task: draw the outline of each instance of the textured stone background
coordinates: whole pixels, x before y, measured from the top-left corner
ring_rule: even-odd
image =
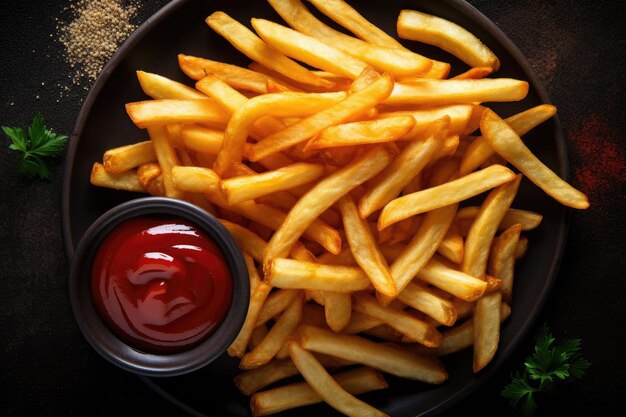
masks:
[[[614,1],[472,0],[473,4],[500,27],[524,53],[543,82],[558,111],[567,138],[573,183],[591,196],[592,207],[587,212],[572,212],[568,243],[559,276],[538,323],[547,321],[557,337],[583,337],[585,356],[594,363],[582,383],[564,385],[554,396],[540,398],[540,415],[624,415],[623,387],[626,382],[623,348],[625,321],[624,282],[625,216],[625,177],[626,131],[624,121],[624,34],[623,15]],[[66,286],[67,264],[62,244],[60,212],[62,164],[56,165],[53,183],[23,180],[16,174],[14,154],[8,149],[8,140],[2,136],[0,140],[0,260],[0,354],[0,414],[10,416],[102,415],[176,416],[185,414],[148,389],[139,379],[108,364],[87,346],[70,313]],[[6,0],[0,17],[0,125],[27,126],[36,110],[43,112],[46,122],[58,132],[70,132],[86,91],[83,87],[65,91],[70,70],[63,60],[61,47],[54,40],[55,18],[68,19],[62,9],[69,1],[46,0],[34,1]],[[534,344],[530,336],[490,382],[443,415],[514,415],[499,393]],[[165,4],[164,0],[145,0],[138,24]],[[609,178],[586,190],[583,181]],[[597,139],[593,145],[583,145],[582,137],[590,135]]]

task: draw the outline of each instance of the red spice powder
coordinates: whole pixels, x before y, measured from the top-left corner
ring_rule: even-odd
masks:
[[[626,156],[623,149],[613,141],[609,129],[604,121],[597,114],[593,114],[584,120],[579,128],[569,131],[568,136],[579,159],[580,163],[574,167],[574,174],[583,192],[595,200],[603,194],[609,191],[615,186],[622,187],[626,181]]]

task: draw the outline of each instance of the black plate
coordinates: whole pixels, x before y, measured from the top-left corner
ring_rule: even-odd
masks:
[[[68,153],[64,176],[63,203],[63,230],[67,255],[71,258],[75,245],[91,223],[106,210],[137,195],[93,187],[89,183],[89,172],[94,161],[100,161],[105,149],[147,139],[146,133],[133,125],[124,111],[124,103],[145,99],[134,74],[139,69],[157,73],[189,83],[177,66],[177,54],[182,53],[215,59],[245,66],[249,61],[205,25],[204,18],[216,10],[223,10],[247,24],[252,16],[282,22],[279,17],[264,1],[192,0],[174,0],[147,21],[131,36],[107,65],[90,92],[79,115]],[[512,314],[503,327],[499,351],[489,366],[476,376],[471,371],[471,351],[460,352],[444,359],[451,378],[443,385],[435,387],[389,377],[390,389],[363,396],[366,401],[394,416],[434,415],[470,393],[491,376],[510,354],[527,332],[542,306],[553,283],[562,254],[566,235],[567,218],[565,209],[524,179],[514,207],[537,211],[545,215],[541,226],[529,234],[530,244],[527,256],[518,266]],[[503,117],[542,103],[549,103],[546,93],[521,53],[495,25],[470,5],[460,0],[421,1],[397,0],[362,0],[355,6],[361,13],[388,33],[395,34],[395,24],[399,11],[404,8],[412,8],[443,17],[463,26],[483,40],[499,57],[502,65],[496,76],[524,79],[530,81],[530,91],[526,99],[520,102],[489,105]],[[162,379],[144,379],[152,388],[194,415],[248,416],[248,399],[237,392],[230,381],[237,372],[236,362],[224,357],[206,368],[187,376]],[[567,161],[562,132],[556,117],[526,135],[526,142],[535,154],[562,177],[567,177]],[[453,64],[453,73],[463,72],[467,67],[452,57],[434,48],[412,42],[402,42],[411,49]],[[324,404],[286,413],[283,415],[302,416],[332,415],[333,411]]]

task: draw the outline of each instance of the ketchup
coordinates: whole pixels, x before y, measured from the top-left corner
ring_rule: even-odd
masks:
[[[153,218],[140,217],[127,220],[116,227],[105,239],[99,248],[92,269],[91,291],[96,308],[109,328],[121,339],[135,348],[150,353],[173,353],[185,350],[198,344],[215,331],[224,318],[230,306],[232,295],[232,281],[230,273],[220,249],[190,222],[175,218]]]

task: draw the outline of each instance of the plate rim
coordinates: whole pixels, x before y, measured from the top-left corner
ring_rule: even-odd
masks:
[[[96,99],[112,73],[138,42],[163,20],[186,4],[196,0],[172,0],[143,22],[124,42],[106,64],[90,89],[81,107],[70,137],[70,142],[65,158],[63,171],[61,209],[63,242],[67,260],[71,262],[76,244],[73,240],[70,219],[70,188],[76,153],[82,131]],[[562,216],[557,221],[558,234],[554,256],[547,272],[547,278],[526,320],[507,346],[498,352],[498,361],[479,373],[477,377],[454,394],[418,415],[422,417],[431,416],[442,413],[474,392],[487,382],[510,357],[514,351],[528,334],[546,303],[557,277],[563,257],[567,241],[570,216],[570,210],[561,207]],[[517,46],[499,26],[466,0],[444,0],[477,24],[488,33],[509,53],[525,75],[526,79],[536,92],[540,101],[545,104],[552,104],[543,84],[524,55]],[[555,141],[559,175],[568,182],[570,178],[569,162],[564,134],[558,115],[551,117],[554,124],[552,131]],[[161,387],[148,377],[138,376],[145,384],[165,399],[191,415],[201,417],[211,416],[198,411]]]

